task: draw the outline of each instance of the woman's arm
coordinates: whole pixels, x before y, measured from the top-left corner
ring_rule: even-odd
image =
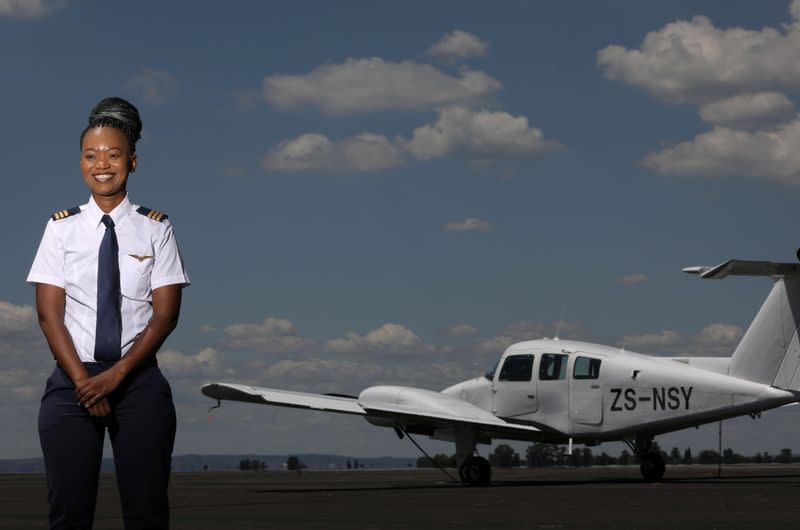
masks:
[[[39,324],[45,336],[52,354],[58,364],[65,372],[76,387],[80,384],[89,379],[89,374],[81,362],[64,322],[66,297],[64,289],[56,286],[44,283],[36,283],[36,305]],[[86,408],[92,416],[107,416],[110,412],[110,407],[107,400],[98,400],[96,406]]]
[[[152,295],[153,316],[145,328],[137,337],[133,345],[119,361],[107,370],[76,385],[76,395],[79,401],[87,407],[91,407],[114,390],[124,379],[127,375],[144,361],[157,353],[159,349],[171,332],[176,328],[179,318],[181,302],[181,285],[167,285],[153,290]]]

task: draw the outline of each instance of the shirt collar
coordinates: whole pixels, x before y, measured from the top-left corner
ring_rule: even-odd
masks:
[[[118,205],[110,212],[108,214],[114,222],[115,226],[120,226],[127,218],[130,214],[133,208],[133,206],[129,199],[128,193],[126,195],[122,202]],[[101,219],[106,213],[102,211],[91,195],[85,212],[88,213],[93,226],[97,226],[101,223]]]

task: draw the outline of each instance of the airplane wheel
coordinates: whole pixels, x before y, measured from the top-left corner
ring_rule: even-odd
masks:
[[[660,481],[663,477],[665,472],[665,463],[661,455],[657,453],[647,453],[641,456],[640,471],[645,481],[652,482]]]
[[[466,460],[459,470],[459,474],[462,481],[465,485],[487,485],[491,477],[491,468],[489,463],[485,458],[472,456]]]

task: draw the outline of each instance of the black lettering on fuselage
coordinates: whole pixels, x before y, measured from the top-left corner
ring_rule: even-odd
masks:
[[[614,388],[610,389],[613,396],[613,400],[610,409],[612,411],[632,411],[636,409],[638,402],[650,402],[652,398],[652,411],[665,410],[676,410],[680,409],[682,403],[685,410],[689,410],[690,406],[690,399],[693,391],[693,387],[682,387],[661,387],[652,389],[652,397],[647,395],[641,395],[637,396],[637,390],[634,388]]]
[[[659,408],[664,411],[665,405],[665,389],[663,388],[659,389],[654,387],[653,392],[653,410],[658,410]]]
[[[630,411],[636,409],[636,392],[633,388],[629,388],[624,391],[626,401],[625,405],[625,409]]]
[[[617,405],[618,402],[622,393],[622,389],[618,388],[613,388],[609,390],[614,394],[614,398],[611,407],[610,411],[622,411],[623,409],[622,407]]]
[[[668,406],[670,410],[676,410],[680,407],[679,392],[678,388],[674,387],[670,387],[667,392],[669,400]]]
[[[685,409],[689,411],[689,400],[691,396],[693,388],[694,387],[688,387],[688,393],[687,390],[683,387],[681,387],[681,392],[683,395],[685,403]]]

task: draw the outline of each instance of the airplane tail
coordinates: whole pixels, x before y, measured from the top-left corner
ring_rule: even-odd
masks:
[[[728,370],[729,375],[755,382],[795,391],[800,390],[800,345],[798,341],[798,324],[800,320],[800,264],[736,260],[731,260],[714,267],[687,267],[684,272],[697,274],[704,279],[720,279],[734,275],[771,277],[775,282],[769,294],[731,357]]]

